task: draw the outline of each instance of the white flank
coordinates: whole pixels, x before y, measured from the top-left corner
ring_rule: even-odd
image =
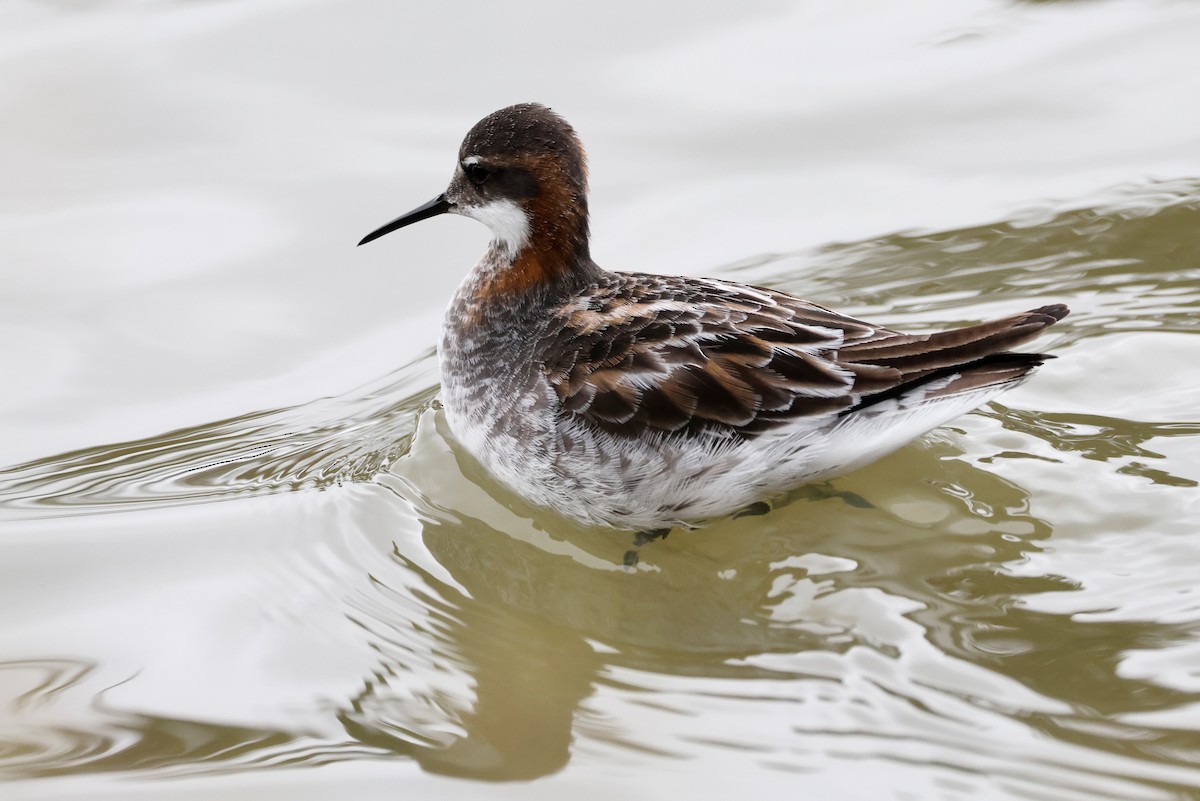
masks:
[[[512,200],[497,200],[480,206],[461,206],[461,213],[486,224],[493,234],[493,241],[512,258],[527,244],[530,231],[528,218],[524,211]]]

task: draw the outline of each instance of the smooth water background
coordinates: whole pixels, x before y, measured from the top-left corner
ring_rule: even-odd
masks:
[[[0,445],[0,579],[0,796],[7,799],[386,798],[594,798],[1147,799],[1200,797],[1200,322],[1200,5],[1190,2],[752,2],[684,6],[233,0],[218,2],[8,0],[0,9]],[[1028,384],[861,472],[783,498],[774,509],[645,546],[636,572],[620,567],[629,535],[575,529],[498,488],[452,446],[436,403],[435,344],[442,308],[488,238],[471,220],[442,217],[356,251],[364,232],[442,191],[462,134],[485,112],[523,99],[550,103],[576,124],[592,154],[594,256],[608,268],[719,276],[769,285],[902,328],[934,328],[1066,301],[1074,312],[1042,342],[1058,356]]]

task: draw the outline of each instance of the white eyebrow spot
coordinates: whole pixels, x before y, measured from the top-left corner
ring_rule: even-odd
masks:
[[[467,166],[478,164],[482,159],[477,155],[472,155],[463,159],[462,163]]]
[[[462,214],[477,220],[488,226],[493,235],[493,241],[512,258],[527,244],[530,231],[528,217],[518,204],[510,200],[500,199],[478,206],[466,206],[460,207]]]

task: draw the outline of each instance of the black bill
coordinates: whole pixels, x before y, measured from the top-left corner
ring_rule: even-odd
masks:
[[[365,236],[358,244],[360,246],[405,226],[448,212],[452,205],[443,194],[425,204],[389,222]]]

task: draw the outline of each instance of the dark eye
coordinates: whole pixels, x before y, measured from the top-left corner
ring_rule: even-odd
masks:
[[[464,170],[469,180],[476,185],[481,185],[491,176],[491,171],[487,168],[477,163],[472,163],[464,166]]]

